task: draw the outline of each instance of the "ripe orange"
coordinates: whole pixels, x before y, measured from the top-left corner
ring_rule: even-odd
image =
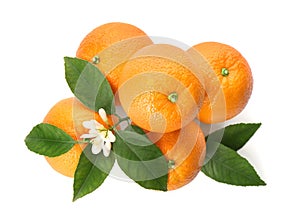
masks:
[[[219,85],[211,79],[206,80],[206,96],[202,107],[198,115],[199,120],[205,123],[215,123],[224,121],[232,118],[239,114],[246,106],[251,95],[253,86],[253,80],[250,67],[245,58],[234,48],[228,45],[216,42],[205,42],[194,46],[187,52],[192,53],[198,52],[198,57],[195,58],[196,61],[203,58],[206,60],[211,67],[219,81]],[[220,84],[221,91],[217,91],[218,87]],[[207,75],[211,77],[211,73]]]
[[[106,76],[111,85],[113,92],[116,93],[118,85],[119,75],[122,68],[124,62],[134,53],[143,47],[153,43],[152,42],[151,39],[140,29],[132,25],[124,23],[116,22],[108,23],[100,26],[91,31],[82,41],[77,51],[76,55],[77,57],[94,63]]]
[[[149,138],[158,146],[169,162],[169,168],[167,188],[169,190],[174,190],[179,188],[187,184],[193,180],[197,175],[201,169],[203,163],[205,158],[206,149],[206,145],[204,136],[201,129],[195,122],[192,122],[180,130],[168,133],[162,134],[148,134]]]
[[[179,129],[191,122],[196,117],[204,97],[204,89],[201,82],[201,74],[194,66],[189,55],[184,51],[174,46],[163,44],[154,44],[141,49],[128,60],[124,66],[119,82],[119,98],[124,110],[133,122],[135,124],[148,131],[163,133],[174,131]]]
[[[94,119],[100,123],[105,125],[98,113],[95,112],[89,109],[76,99],[74,98],[69,98],[60,101],[53,106],[45,117],[43,122],[51,124],[63,130],[68,134],[75,140],[80,140],[80,136],[83,134],[88,133],[88,130],[82,126],[82,122]],[[59,156],[55,157],[46,157],[47,162],[50,164],[53,169],[62,174],[69,177],[73,177],[81,154],[83,149],[86,145],[75,144],[73,148],[69,151]]]

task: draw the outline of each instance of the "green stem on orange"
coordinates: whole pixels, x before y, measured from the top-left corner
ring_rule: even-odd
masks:
[[[169,160],[168,163],[168,168],[170,169],[174,169],[175,167],[175,161],[173,160]]]
[[[178,99],[178,94],[175,92],[173,92],[168,95],[168,100],[173,103],[175,103]]]
[[[229,75],[229,70],[226,68],[222,68],[221,71],[222,76],[224,76],[225,77]]]
[[[95,55],[92,59],[93,64],[98,64],[100,61],[100,57],[96,55],[96,57]]]

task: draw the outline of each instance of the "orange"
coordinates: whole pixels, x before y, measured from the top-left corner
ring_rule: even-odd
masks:
[[[75,140],[80,140],[80,136],[83,134],[88,133],[88,129],[84,128],[82,125],[82,121],[88,121],[93,119],[97,120],[101,124],[105,125],[98,113],[91,110],[84,106],[81,102],[74,98],[69,98],[60,101],[53,106],[45,117],[43,122],[51,124],[61,129],[71,136]],[[46,157],[47,162],[50,164],[53,169],[62,174],[69,177],[73,177],[81,154],[83,149],[86,145],[79,144],[75,144],[72,149],[65,153],[59,156],[55,157]]]
[[[191,122],[196,117],[204,97],[204,89],[201,82],[201,73],[194,66],[189,55],[184,51],[171,45],[161,44],[154,44],[143,48],[136,53],[128,60],[124,66],[120,77],[119,88],[119,96],[120,102],[124,110],[133,122],[133,123],[146,130],[161,133],[171,132],[179,129]]]
[[[158,146],[169,162],[169,169],[167,187],[168,190],[174,190],[179,188],[187,184],[193,180],[197,175],[201,169],[203,163],[205,158],[206,149],[206,145],[204,136],[201,129],[195,122],[192,122],[180,130],[168,133],[162,134],[148,134],[149,138]]]
[[[245,58],[241,54],[241,53],[234,48],[228,45],[216,42],[205,42],[193,46],[188,52],[192,53],[197,51],[199,56],[195,58],[195,62],[203,57],[211,67],[212,71],[209,73],[214,73],[220,83],[217,84],[209,80],[206,81],[206,96],[202,107],[198,115],[199,120],[205,123],[215,123],[224,121],[232,118],[239,114],[246,106],[251,95],[253,86],[253,80],[251,70],[249,65]],[[221,91],[216,91],[216,86],[218,89],[218,84]]]
[[[124,62],[134,53],[143,47],[153,43],[152,42],[151,39],[140,29],[135,26],[129,24],[118,22],[114,22],[112,23],[108,23],[100,26],[91,31],[82,41],[77,51],[76,55],[77,57],[94,63],[106,77],[111,85],[113,92],[116,93],[118,85],[119,75],[122,68]]]

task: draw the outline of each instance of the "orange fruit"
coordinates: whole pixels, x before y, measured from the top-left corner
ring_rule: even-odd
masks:
[[[69,98],[60,101],[53,106],[45,117],[43,122],[48,123],[57,127],[61,129],[71,136],[75,140],[80,140],[80,136],[83,134],[88,133],[88,129],[84,128],[82,124],[83,121],[88,121],[94,119],[100,123],[105,125],[98,113],[91,110],[84,106],[81,102],[74,98]],[[45,157],[47,161],[53,169],[62,174],[69,177],[73,177],[81,154],[83,149],[86,145],[79,144],[75,144],[72,149],[65,153],[59,156],[55,157]]]
[[[120,102],[124,110],[133,122],[135,124],[148,131],[163,133],[174,131],[179,129],[191,122],[196,117],[204,97],[204,89],[201,82],[201,73],[195,68],[191,58],[186,52],[174,46],[165,44],[154,44],[143,48],[133,55],[125,64],[119,80],[119,96]]]
[[[213,82],[214,78],[206,79],[206,95],[202,106],[198,115],[199,120],[205,123],[215,123],[224,121],[232,118],[239,114],[246,106],[251,95],[253,86],[253,80],[251,70],[249,65],[245,58],[241,54],[241,53],[234,48],[228,45],[216,42],[205,42],[194,46],[187,52],[192,53],[198,52],[198,57],[195,58],[195,61],[204,58],[211,67],[212,70],[207,71],[208,76],[213,76],[208,73],[214,73],[219,83]],[[221,91],[216,91],[219,87]]]
[[[158,146],[169,162],[169,169],[167,187],[168,190],[174,190],[179,188],[187,184],[193,180],[197,175],[201,169],[203,163],[205,158],[206,151],[206,147],[205,138],[201,129],[195,122],[191,122],[190,124],[179,130],[173,132],[162,134],[148,134],[149,138]]]
[[[134,53],[143,47],[153,43],[152,42],[151,39],[140,29],[135,26],[129,24],[118,22],[114,22],[112,23],[108,23],[100,26],[91,31],[82,41],[77,51],[76,55],[77,57],[94,63],[105,75],[111,85],[113,92],[116,93],[118,85],[119,75],[123,65],[126,60]]]

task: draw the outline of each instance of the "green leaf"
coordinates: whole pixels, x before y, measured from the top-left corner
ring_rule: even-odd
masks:
[[[109,157],[105,157],[101,152],[95,156],[91,151],[91,143],[85,149],[81,155],[77,168],[75,172],[73,188],[73,201],[74,201],[92,192],[98,188],[104,181],[113,167],[115,160],[114,154],[111,151]]]
[[[76,142],[72,137],[59,128],[50,124],[42,123],[37,125],[36,125],[27,136],[25,139],[26,147],[27,145],[28,149],[36,153],[47,156],[52,157],[58,156],[67,152],[73,147]]]
[[[238,124],[230,125],[222,129],[216,131],[205,138],[209,142],[207,143],[214,142],[219,142],[228,147],[236,151],[243,147],[254,134],[258,129],[261,125],[261,123],[242,123]]]
[[[166,160],[159,148],[148,139],[144,136],[135,132],[129,131],[118,131],[116,134],[116,141],[113,146],[114,151],[119,165],[126,175],[143,187],[148,189],[152,189],[166,191],[167,189],[168,165]]]
[[[92,110],[97,111],[101,108],[104,108],[107,113],[111,114],[115,112],[114,99],[114,95],[112,91],[111,87],[105,76],[101,73],[97,67],[87,61],[76,58],[64,57],[65,65],[65,74],[66,80],[71,90],[74,94],[81,102]]]
[[[233,185],[244,186],[252,186],[267,185],[258,175],[255,170],[252,166],[246,159],[242,157],[235,151],[229,148],[224,145],[214,142],[216,143],[210,143],[206,148],[218,148],[213,155],[211,149],[208,149],[207,154],[210,159],[202,168],[202,172],[209,177],[219,182],[225,183]]]
[[[135,132],[139,134],[144,135],[145,133],[143,129],[138,126],[134,125],[130,125],[124,130],[128,131]]]

